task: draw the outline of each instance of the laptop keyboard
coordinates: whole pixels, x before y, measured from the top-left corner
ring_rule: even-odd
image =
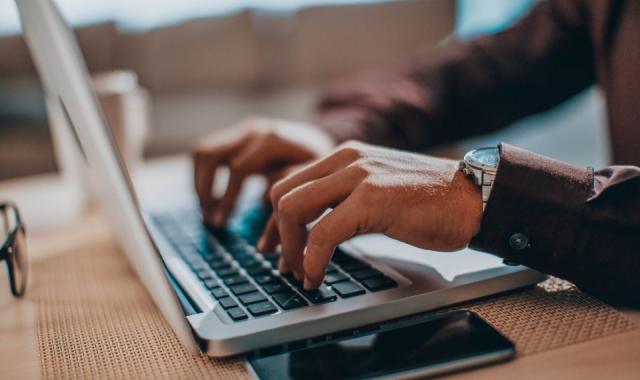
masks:
[[[341,250],[337,249],[327,269],[324,284],[318,289],[307,291],[292,274],[280,274],[277,265],[280,255],[276,253],[264,255],[256,251],[255,245],[266,219],[266,210],[257,207],[232,222],[229,229],[214,230],[203,227],[198,211],[154,215],[153,221],[172,244],[208,290],[213,298],[217,300],[234,322],[310,306],[316,304],[339,302],[371,292],[383,291],[398,286],[395,281],[363,261]]]

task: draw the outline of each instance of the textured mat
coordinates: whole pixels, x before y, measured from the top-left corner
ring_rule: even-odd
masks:
[[[37,335],[41,359],[43,378],[167,379],[204,378],[245,379],[248,375],[240,359],[218,360],[202,356],[192,356],[183,349],[122,256],[112,243],[104,243],[101,248],[96,245],[34,263],[34,283],[29,296],[37,305]],[[464,305],[464,308],[474,310],[515,342],[519,355],[528,355],[627,331],[637,327],[629,318],[597,300],[580,292],[565,282],[551,280],[538,287]]]

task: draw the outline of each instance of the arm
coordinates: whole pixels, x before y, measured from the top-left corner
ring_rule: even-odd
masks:
[[[505,32],[474,40],[468,43],[456,42],[432,49],[404,70],[386,75],[361,87],[335,91],[327,95],[319,104],[319,122],[339,141],[350,139],[417,150],[440,143],[499,129],[522,117],[547,110],[582,90],[594,82],[592,51],[587,25],[587,17],[580,0],[552,0],[540,3],[524,18]]]
[[[612,302],[640,305],[640,294],[637,290],[640,285],[640,194],[640,168],[629,166],[612,166],[594,173],[591,169],[579,168],[504,144],[501,148],[501,161],[489,200],[482,219],[480,231],[471,242],[472,247],[496,254],[509,260],[572,281],[583,290],[592,293]],[[521,234],[519,241],[514,241],[516,234]],[[522,236],[528,244],[522,244]]]
[[[299,279],[305,278],[305,287],[313,288],[321,284],[326,266],[337,245],[358,234],[380,233],[421,248],[442,251],[454,251],[469,245],[532,268],[570,280],[584,290],[612,302],[640,306],[640,167],[610,167],[594,173],[590,168],[579,168],[505,144],[501,145],[501,158],[491,194],[484,213],[479,188],[458,169],[457,162],[361,144],[350,143],[275,184],[271,193],[274,213],[258,248],[269,252],[280,242],[282,246],[281,272],[293,271]],[[309,232],[305,226],[321,217]]]

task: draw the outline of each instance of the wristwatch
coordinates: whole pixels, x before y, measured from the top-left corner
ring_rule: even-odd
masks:
[[[500,157],[499,149],[496,147],[486,147],[473,150],[465,154],[464,158],[460,163],[460,169],[464,174],[473,179],[474,183],[481,187],[482,194],[483,210],[486,206],[493,184],[494,179],[498,168]]]

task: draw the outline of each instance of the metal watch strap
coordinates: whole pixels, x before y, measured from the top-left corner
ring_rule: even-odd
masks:
[[[490,195],[493,185],[495,174],[484,170],[479,169],[475,169],[469,166],[462,160],[460,163],[460,169],[464,174],[472,179],[476,185],[481,187],[483,210],[484,211]]]
[[[484,211],[490,195],[492,189],[495,176],[494,174],[489,173],[485,171],[481,171],[480,180],[480,184],[482,193],[482,197],[483,211]]]

